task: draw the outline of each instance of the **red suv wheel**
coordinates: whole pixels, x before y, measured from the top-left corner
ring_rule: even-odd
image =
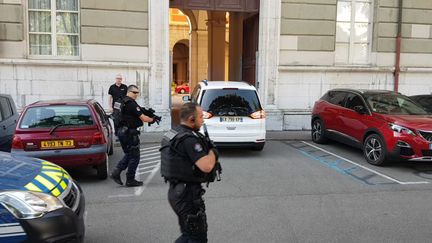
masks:
[[[384,165],[387,161],[386,162],[387,153],[385,145],[382,139],[379,135],[375,134],[370,134],[366,139],[364,143],[363,150],[364,156],[368,163],[379,166],[380,165]]]
[[[312,127],[311,134],[313,142],[320,144],[327,142],[327,138],[325,136],[325,131],[323,122],[319,119],[315,119],[313,122]]]

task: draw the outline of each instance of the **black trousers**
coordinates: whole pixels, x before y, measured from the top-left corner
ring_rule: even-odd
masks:
[[[179,243],[204,243],[208,242],[207,237],[207,223],[204,200],[202,197],[205,191],[200,184],[186,183],[171,183],[168,192],[168,199],[172,208],[178,217],[178,221],[180,226],[181,236],[174,242]]]
[[[128,129],[125,127],[120,127],[118,133],[120,143],[123,150],[124,154],[123,158],[118,162],[116,167],[121,171],[125,170],[127,168],[128,170],[126,174],[127,180],[133,180],[135,177],[136,171],[139,164],[140,158],[140,147],[139,132],[135,129]]]

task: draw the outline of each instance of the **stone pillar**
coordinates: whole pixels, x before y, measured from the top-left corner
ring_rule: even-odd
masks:
[[[151,130],[156,129],[168,130],[171,126],[170,109],[171,84],[170,77],[170,58],[169,53],[170,49],[169,44],[169,0],[160,0],[156,1],[148,1],[149,5],[149,60],[151,67],[149,78],[149,84],[147,88],[149,89],[149,105],[153,107],[157,112],[158,114],[164,116],[160,126],[145,126],[146,130],[150,128]]]
[[[242,81],[242,60],[243,40],[242,36],[243,36],[243,13],[232,12],[230,13],[229,26],[229,67],[229,81]]]
[[[273,130],[283,130],[283,113],[277,108],[277,95],[278,69],[280,33],[281,15],[281,0],[267,0],[265,1],[260,1],[259,24],[259,35],[258,58],[258,91],[262,102],[265,108],[267,116],[266,123],[266,128]]]
[[[213,11],[215,12],[209,12],[208,27],[209,49],[209,76],[210,80],[224,80],[225,74],[225,43],[226,21],[226,17],[224,12]]]
[[[260,1],[259,31],[258,62],[258,82],[260,97],[266,107],[276,108],[276,88],[278,75],[279,43],[280,38],[281,6],[281,0],[269,0],[267,1]]]
[[[198,34],[196,30],[192,30],[190,34],[190,49],[189,47],[190,55],[189,61],[190,65],[189,67],[190,73],[190,88],[193,89],[197,83],[198,81],[198,64],[199,66],[198,57]]]
[[[209,52],[209,48],[208,43],[209,45],[208,36],[208,32],[205,30],[199,30],[198,32],[197,30],[198,39],[197,43],[198,47],[198,59],[197,57],[198,63],[198,81],[200,81],[204,79],[210,79],[209,74]]]

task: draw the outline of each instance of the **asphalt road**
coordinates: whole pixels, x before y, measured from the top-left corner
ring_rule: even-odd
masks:
[[[221,161],[223,168],[222,181],[211,184],[205,195],[209,228],[209,242],[388,242],[430,242],[432,238],[431,226],[432,222],[432,163],[397,163],[387,167],[377,167],[369,165],[364,160],[360,151],[335,143],[317,146],[309,141],[268,141],[264,150],[260,152],[245,150],[221,150]],[[144,144],[141,151],[140,178],[146,184],[140,188],[128,188],[119,186],[110,180],[97,181],[93,170],[71,171],[72,176],[82,185],[87,200],[86,211],[86,242],[173,242],[179,235],[177,220],[167,201],[167,186],[160,177],[159,164],[158,144]],[[117,147],[114,155],[110,157],[111,169],[123,154]]]

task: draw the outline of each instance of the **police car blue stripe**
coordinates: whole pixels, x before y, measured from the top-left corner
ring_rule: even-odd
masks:
[[[39,176],[40,176],[52,183],[53,185],[57,186],[59,183],[59,181],[55,181],[55,180],[48,176],[43,173],[39,174]],[[63,191],[60,187],[60,192],[61,192]]]
[[[36,186],[42,190],[44,192],[49,192],[52,191],[43,185],[43,184],[36,180],[32,180],[31,182]]]

